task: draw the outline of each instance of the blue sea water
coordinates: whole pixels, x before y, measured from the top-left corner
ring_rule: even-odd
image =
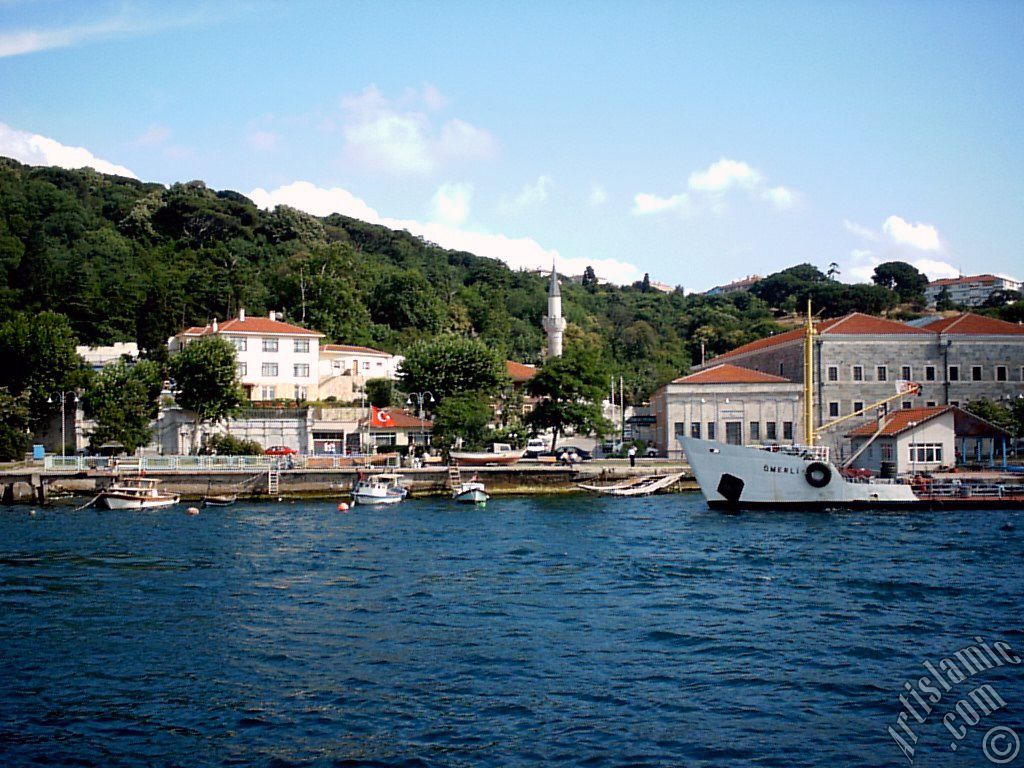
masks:
[[[151,513],[13,507],[0,513],[0,766],[508,766],[541,764],[604,766],[877,766],[910,764],[886,729],[896,724],[903,685],[978,637],[1024,652],[1022,617],[1024,526],[1017,512],[746,514],[731,516],[709,511],[696,493],[630,500],[586,496],[494,499],[486,508],[457,507],[443,500],[411,500],[390,509],[359,508],[340,514],[329,501],[235,506],[188,517],[181,508]],[[1024,666],[1004,665],[954,687],[919,726],[914,765],[988,765],[980,744],[988,728],[1007,725],[1024,737]],[[941,722],[957,700],[981,683],[990,683],[1006,702],[957,742]]]

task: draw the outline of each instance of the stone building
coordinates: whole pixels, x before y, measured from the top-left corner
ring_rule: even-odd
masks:
[[[678,438],[684,435],[736,444],[761,443],[792,443],[800,437],[803,428],[802,385],[777,375],[746,369],[730,364],[714,364],[703,370],[675,380],[652,394],[651,409],[654,416],[654,441],[659,453],[670,458],[681,458],[682,450]]]
[[[961,405],[983,398],[1007,400],[1024,393],[1024,326],[967,313],[941,319],[920,327],[854,312],[844,317],[817,322],[814,341],[815,421],[816,427],[894,394],[899,379],[921,383],[921,394],[890,403],[888,409],[943,405]],[[803,327],[733,349],[704,365],[704,369],[725,362],[803,382]]]

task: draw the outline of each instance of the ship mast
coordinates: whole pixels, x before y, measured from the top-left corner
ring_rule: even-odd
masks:
[[[804,386],[804,438],[806,446],[814,446],[815,434],[813,419],[813,338],[815,333],[812,320],[810,298],[807,303],[806,335],[805,333],[803,360],[804,364],[803,378]]]

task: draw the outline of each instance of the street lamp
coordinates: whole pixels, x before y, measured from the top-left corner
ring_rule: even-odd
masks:
[[[64,458],[66,451],[66,416],[65,412],[66,408],[67,395],[72,394],[74,399],[74,403],[78,404],[79,400],[77,394],[73,391],[63,391],[57,394],[60,398],[61,412],[61,457]],[[54,403],[52,396],[47,398],[47,403],[50,404]]]
[[[413,405],[413,400],[415,397],[418,407],[418,414],[421,424],[421,440],[423,443],[424,451],[426,446],[425,435],[425,430],[423,425],[424,415],[424,398],[428,398],[428,402],[432,404],[436,402],[432,393],[428,391],[416,393],[410,393],[406,402],[407,405]]]

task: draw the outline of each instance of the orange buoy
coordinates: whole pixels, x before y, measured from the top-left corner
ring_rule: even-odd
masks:
[[[340,502],[337,507],[338,511],[346,512],[349,511],[349,505],[345,502]]]
[[[199,514],[199,510],[198,508],[193,506],[187,509],[187,513],[190,515],[197,515]]]

